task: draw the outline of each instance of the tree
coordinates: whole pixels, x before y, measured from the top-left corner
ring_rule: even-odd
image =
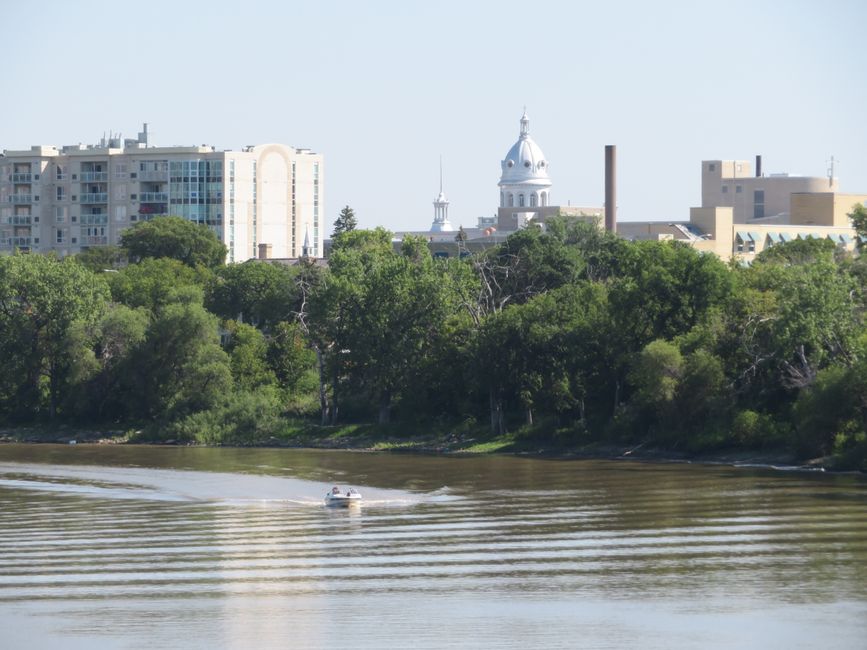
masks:
[[[268,343],[267,356],[268,362],[277,379],[279,385],[287,392],[295,389],[303,376],[314,366],[314,353],[310,349],[302,331],[302,327],[298,323],[281,322],[274,327],[271,339]]]
[[[276,378],[273,372],[269,367],[267,357],[268,346],[264,336],[260,331],[249,325],[229,320],[225,325],[227,342],[225,350],[229,353],[232,374],[237,386],[243,390],[250,391],[276,384]]]
[[[105,275],[111,289],[113,300],[133,308],[143,307],[154,313],[159,312],[165,305],[180,301],[191,292],[201,294],[201,286],[206,282],[210,272],[202,268],[193,269],[177,260],[169,258],[146,258],[135,264],[132,264],[116,272]]]
[[[17,254],[10,256],[0,256],[0,354],[4,355],[0,376],[0,402],[6,411],[13,411],[21,415],[37,415],[45,408],[52,419],[63,398],[62,392],[68,375],[77,355],[86,353],[90,328],[100,319],[105,310],[109,294],[104,280],[70,259],[62,261],[50,256]],[[76,328],[81,328],[81,336],[71,336]]]
[[[207,285],[205,307],[225,320],[233,319],[250,324],[264,331],[268,331],[279,322],[289,320],[298,307],[299,293],[295,278],[297,272],[292,267],[255,260],[250,260],[240,264],[231,264],[217,270],[212,281]]]
[[[852,225],[859,237],[859,248],[861,248],[863,242],[867,237],[867,209],[862,203],[854,205],[852,213],[847,214],[852,223]]]
[[[128,400],[130,412],[141,418],[158,421],[174,421],[196,412],[211,409],[232,392],[233,381],[230,358],[220,347],[217,318],[205,310],[200,302],[190,301],[166,305],[149,327],[144,342],[136,348],[129,365],[130,370],[125,379],[124,391]]]
[[[126,403],[127,397],[124,393],[125,377],[135,370],[129,366],[133,353],[144,341],[150,321],[150,311],[141,307],[133,309],[121,304],[112,303],[94,329],[90,354],[81,354],[73,369],[67,401],[67,411],[85,420],[101,422],[106,420],[121,421],[129,417]]]
[[[781,243],[765,249],[756,256],[753,264],[778,264],[801,265],[806,264],[820,260],[833,261],[838,246],[828,238],[820,239],[809,237],[805,239],[797,239]]]
[[[124,252],[120,247],[112,245],[89,247],[74,256],[75,261],[76,261],[95,273],[100,273],[107,270],[115,270],[126,264],[127,260]]]
[[[347,205],[340,211],[338,218],[334,221],[334,230],[332,234],[332,239],[335,239],[344,233],[355,230],[357,226],[357,220],[351,207]]]
[[[202,266],[213,269],[224,264],[227,253],[227,249],[208,226],[199,224],[180,217],[156,217],[150,221],[140,222],[122,234],[120,244],[131,261],[136,262],[146,258],[173,258],[191,267]]]

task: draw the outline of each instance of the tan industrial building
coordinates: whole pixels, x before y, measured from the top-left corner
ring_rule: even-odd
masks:
[[[702,207],[691,208],[689,222],[618,222],[617,234],[629,239],[680,240],[700,250],[714,253],[725,259],[735,258],[748,262],[758,253],[773,245],[794,239],[825,238],[846,249],[853,250],[856,244],[856,235],[848,217],[856,205],[867,203],[867,194],[841,194],[835,177],[807,177],[784,174],[761,175],[761,159],[757,157],[755,175],[749,161],[702,161]]]
[[[28,150],[4,152],[0,159],[0,254],[14,251],[55,252],[63,257],[89,247],[118,243],[122,232],[136,223],[162,215],[179,216],[210,227],[228,248],[228,261],[240,262],[257,256],[262,247],[276,257],[299,257],[306,243],[309,255],[322,256],[325,233],[324,178],[323,157],[308,150],[277,144],[251,146],[239,151],[218,151],[212,146],[149,147],[146,125],[136,139],[103,138],[97,145],[33,146]]]

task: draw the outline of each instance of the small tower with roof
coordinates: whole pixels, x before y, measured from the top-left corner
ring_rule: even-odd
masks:
[[[433,204],[435,211],[434,219],[430,229],[431,232],[452,232],[453,228],[448,219],[448,209],[449,203],[444,194],[443,186],[442,160],[440,157],[440,189],[439,194]]]

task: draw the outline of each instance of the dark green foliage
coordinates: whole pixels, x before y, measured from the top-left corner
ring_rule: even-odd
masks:
[[[121,247],[132,262],[137,262],[147,258],[169,258],[177,260],[190,267],[203,266],[207,268],[216,268],[224,264],[227,253],[226,248],[208,226],[199,224],[180,217],[169,216],[138,223],[121,235]]]
[[[168,258],[148,258],[124,268],[115,273],[110,273],[105,275],[111,289],[112,299],[117,302],[133,308],[143,308],[155,314],[159,312],[168,304],[191,299],[201,301],[201,285],[209,275],[208,271],[200,268],[194,269],[176,260]]]
[[[95,246],[84,250],[74,256],[75,261],[84,266],[95,273],[99,273],[110,270],[115,270],[127,264],[126,254],[119,246],[107,245],[105,246]]]
[[[205,305],[213,313],[226,320],[238,320],[266,331],[278,323],[293,318],[299,310],[300,292],[295,280],[299,272],[287,266],[254,260],[250,260],[241,264],[232,264],[217,270],[207,288]]]
[[[722,447],[795,449],[801,456],[832,455],[840,467],[864,468],[867,457],[867,266],[824,240],[802,240],[772,247],[744,269],[674,242],[626,242],[587,224],[554,218],[545,229],[530,228],[475,256],[433,259],[425,239],[406,237],[397,250],[388,230],[345,230],[335,241],[327,270],[308,262],[292,268],[255,261],[208,270],[205,258],[136,253],[130,266],[97,275],[87,270],[114,263],[95,255],[64,262],[48,257],[17,255],[0,259],[0,418],[23,422],[56,414],[65,419],[146,426],[157,438],[216,444],[261,444],[281,435],[286,416],[320,410],[320,422],[392,420],[398,429],[466,427],[486,421],[494,433],[515,432],[560,446],[612,439],[694,452]]]
[[[0,411],[8,416],[24,419],[29,414],[54,416],[60,404],[64,401],[70,373],[80,357],[87,354],[93,327],[103,315],[108,300],[108,289],[103,280],[72,260],[59,261],[51,256],[15,254],[11,256],[0,256],[0,352],[3,356],[3,363],[0,367]]]
[[[340,212],[338,217],[334,223],[334,230],[332,234],[332,239],[335,239],[344,233],[355,230],[357,226],[357,220],[351,207],[347,205]]]

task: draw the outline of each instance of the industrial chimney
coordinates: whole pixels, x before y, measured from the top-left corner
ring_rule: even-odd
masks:
[[[762,176],[762,159],[761,155],[756,155],[755,160],[755,175],[757,178]]]
[[[605,145],[605,227],[608,232],[616,233],[616,145]]]

